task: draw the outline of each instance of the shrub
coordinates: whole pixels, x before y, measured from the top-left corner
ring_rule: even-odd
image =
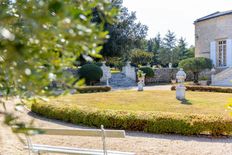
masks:
[[[187,91],[198,91],[211,92],[215,92],[228,93],[232,93],[232,88],[227,87],[223,87],[207,86],[185,86]],[[176,86],[172,86],[171,89],[172,90],[176,90]]]
[[[153,53],[147,52],[137,49],[136,49],[132,51],[130,55],[130,57],[132,64],[134,64],[138,66],[139,65],[145,65],[152,62],[153,58]]]
[[[147,75],[144,75],[147,77],[145,78],[150,78],[154,77],[154,72],[152,68],[150,67],[140,67],[139,70],[140,70]]]
[[[214,136],[223,135],[230,135],[232,132],[232,120],[220,117],[209,115],[184,114],[178,113],[156,112],[131,112],[123,111],[105,110],[101,110],[95,109],[88,107],[80,107],[76,104],[69,104],[61,103],[57,104],[42,102],[32,103],[32,111],[36,113],[49,118],[56,119],[77,124],[81,124],[91,126],[98,127],[102,124],[107,128],[122,129],[126,130],[141,131],[160,134],[163,133],[171,133],[176,134],[189,135],[210,134]]]
[[[76,88],[77,92],[82,93],[88,93],[103,92],[107,92],[111,90],[111,87],[107,86],[83,86],[85,87],[80,87]]]
[[[84,65],[80,68],[78,73],[79,73],[80,78],[84,78],[86,80],[86,84],[90,85],[97,81],[101,80],[100,79],[103,75],[102,69],[98,66],[94,64],[87,64],[85,65]]]
[[[210,59],[202,57],[198,57],[194,58],[190,58],[183,60],[179,63],[179,67],[183,68],[185,71],[189,71],[193,73],[194,77],[194,83],[198,83],[198,77],[200,72],[206,69],[211,69],[212,67],[212,61]]]
[[[92,64],[94,64],[100,67],[103,65],[102,62],[95,62]]]

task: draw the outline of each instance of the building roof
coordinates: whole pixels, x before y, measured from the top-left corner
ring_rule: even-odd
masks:
[[[218,11],[211,14],[198,19],[193,22],[195,23],[200,22],[206,20],[218,17],[226,15],[232,14],[232,10],[228,10],[230,11],[226,11],[220,12]]]

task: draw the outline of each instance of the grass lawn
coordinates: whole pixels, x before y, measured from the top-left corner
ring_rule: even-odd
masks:
[[[226,105],[232,97],[232,95],[227,93],[200,92],[187,92],[186,94],[188,102],[187,104],[181,104],[181,102],[175,99],[175,91],[158,91],[153,90],[149,91],[140,92],[134,91],[119,91],[103,93],[81,94],[72,95],[64,96],[52,99],[49,101],[55,104],[59,103],[72,104],[76,104],[80,106],[84,106],[102,109],[120,110],[139,111],[159,111],[168,112],[183,113],[187,114],[191,113],[196,114],[207,114],[228,116],[229,112],[226,109]]]

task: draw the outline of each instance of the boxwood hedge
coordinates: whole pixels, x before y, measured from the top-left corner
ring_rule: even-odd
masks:
[[[189,85],[185,86],[187,91],[196,91],[211,92],[215,92],[228,93],[232,93],[232,88],[226,87],[209,86],[200,86]],[[176,90],[176,86],[172,86],[171,89],[172,90]]]
[[[77,92],[82,93],[91,93],[102,92],[106,92],[111,91],[111,87],[109,86],[82,86],[84,87],[80,87],[76,88]]]
[[[137,112],[105,110],[94,109],[87,107],[81,107],[75,104],[66,104],[62,103],[56,104],[44,102],[41,102],[32,104],[32,111],[38,114],[46,117],[76,124],[80,124],[90,126],[99,127],[102,123],[106,128],[119,129],[129,130],[136,131],[141,131],[153,133],[169,133],[187,135],[192,135],[207,134],[215,136],[224,135],[230,135],[232,132],[232,120],[224,118],[217,116],[207,115],[185,114],[178,113],[158,112]]]

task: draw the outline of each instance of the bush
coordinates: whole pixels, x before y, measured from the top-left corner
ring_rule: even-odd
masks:
[[[202,57],[198,57],[194,58],[190,58],[183,60],[179,63],[179,67],[183,68],[185,71],[189,71],[193,73],[194,77],[194,83],[198,83],[198,77],[200,72],[206,69],[211,69],[212,67],[212,61],[210,59]]]
[[[77,92],[82,93],[88,93],[103,92],[107,92],[111,90],[111,87],[107,86],[86,86],[84,87],[80,87],[76,88]]]
[[[153,58],[153,53],[147,52],[137,49],[136,49],[132,51],[130,55],[130,57],[132,64],[134,64],[138,66],[139,65],[143,65],[150,64],[152,62]]]
[[[150,67],[140,67],[139,70],[140,70],[147,75],[145,75],[146,78],[150,78],[154,77],[154,72],[152,68]]]
[[[185,86],[187,91],[198,91],[211,92],[215,92],[228,93],[232,93],[232,88],[227,87],[223,87],[207,86]],[[176,90],[176,86],[172,86],[171,89],[172,90]]]
[[[86,84],[91,85],[95,82],[99,81],[100,79],[103,75],[102,69],[98,66],[94,64],[87,64],[85,65],[84,65],[80,68],[78,73],[79,73],[80,78],[84,78],[86,80]]]
[[[102,62],[95,62],[92,64],[94,64],[100,67],[103,65]]]
[[[160,134],[165,133],[169,133],[186,135],[190,135],[209,134],[214,136],[225,135],[230,135],[232,132],[232,120],[220,117],[208,115],[184,114],[178,113],[156,112],[131,112],[123,111],[105,110],[101,110],[95,109],[88,107],[80,107],[76,104],[69,104],[61,103],[57,104],[42,102],[32,103],[32,111],[38,114],[49,118],[56,119],[68,122],[75,124],[81,124],[95,127],[99,127],[103,124],[106,128],[119,129],[138,131],[142,131],[147,132]]]

